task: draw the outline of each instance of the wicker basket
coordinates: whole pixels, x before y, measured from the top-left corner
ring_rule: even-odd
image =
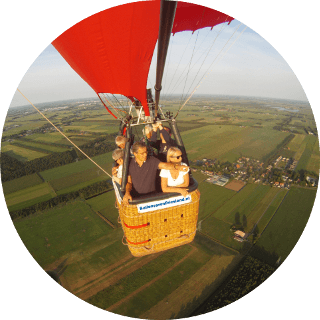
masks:
[[[191,242],[195,236],[197,226],[200,192],[197,190],[190,192],[191,198],[191,202],[177,205],[172,207],[142,213],[138,213],[138,205],[125,205],[117,201],[117,205],[119,210],[120,222],[124,231],[124,244],[127,244],[132,255],[137,257],[146,255],[169,249],[178,246]]]

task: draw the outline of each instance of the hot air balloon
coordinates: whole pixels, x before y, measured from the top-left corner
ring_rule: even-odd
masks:
[[[206,27],[211,27],[223,23],[229,23],[234,19],[222,13],[205,7],[183,2],[155,0],[130,3],[115,7],[98,13],[78,23],[59,36],[52,44],[67,62],[91,87],[96,93],[104,106],[113,117],[119,120],[119,134],[128,138],[124,150],[124,160],[121,186],[114,182],[114,186],[119,216],[124,233],[124,242],[134,256],[141,256],[165,250],[191,242],[195,236],[197,225],[200,194],[197,183],[190,172],[188,195],[184,197],[177,193],[156,193],[135,198],[127,205],[122,201],[126,188],[130,158],[130,149],[134,141],[133,129],[160,121],[171,128],[175,142],[181,151],[183,162],[189,165],[187,153],[178,129],[176,118],[170,112],[164,113],[159,103],[163,73],[171,34],[189,30],[194,31]],[[153,99],[151,90],[146,88],[152,57],[157,42],[158,46],[155,86],[155,99]],[[110,103],[106,94],[125,96],[132,102],[129,107],[120,108]]]

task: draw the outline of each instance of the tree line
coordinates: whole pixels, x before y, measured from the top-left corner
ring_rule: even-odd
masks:
[[[25,217],[40,211],[46,210],[54,207],[60,204],[65,204],[70,201],[78,198],[85,199],[105,192],[113,189],[112,185],[111,180],[106,180],[104,181],[98,182],[86,187],[76,191],[61,195],[55,197],[49,200],[35,204],[35,205],[22,209],[10,212],[11,219],[14,220],[20,217]]]
[[[212,296],[208,298],[206,302],[197,310],[190,316],[195,316],[216,310],[225,306],[239,299],[245,295],[253,290],[268,278],[275,270],[275,268],[255,258],[248,256],[243,261],[237,269],[218,289]]]
[[[63,152],[56,152],[43,157],[25,162],[20,161],[6,154],[1,152],[1,176],[2,182],[9,181],[24,176],[54,168],[71,163],[78,159],[82,160],[86,158],[81,152],[74,148]],[[81,148],[87,155],[91,157],[103,154],[115,150],[115,145],[114,140],[116,134],[106,134],[105,136],[97,138],[94,140],[82,146]]]

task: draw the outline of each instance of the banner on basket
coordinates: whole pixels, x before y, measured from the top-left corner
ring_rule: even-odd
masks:
[[[167,208],[183,204],[190,203],[191,201],[191,195],[187,195],[186,197],[180,196],[163,200],[155,201],[138,205],[137,205],[139,213],[143,213]]]

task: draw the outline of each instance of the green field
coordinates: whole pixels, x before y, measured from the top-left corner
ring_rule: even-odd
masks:
[[[259,186],[249,195],[235,208],[231,211],[229,215],[224,218],[225,221],[231,224],[242,224],[246,228],[247,221],[248,217],[258,204],[265,196],[267,193],[271,188],[270,186],[261,185],[257,185]],[[254,215],[254,213],[251,214]]]
[[[13,211],[21,209],[35,204],[41,202],[48,200],[55,196],[55,194],[51,188],[48,183],[42,183],[40,184],[26,188],[20,190],[9,194],[5,197],[9,211]]]
[[[80,185],[77,189],[85,188],[84,187],[97,182],[108,179],[110,178],[99,169],[97,168],[91,168],[93,169],[84,170],[80,172],[72,173],[66,177],[50,180],[50,184],[55,191],[59,194],[70,192],[70,188]],[[111,172],[111,165],[108,164],[101,167],[108,172]]]
[[[2,183],[3,190],[5,195],[7,195],[10,193],[16,192],[20,190],[34,186],[43,183],[43,181],[36,172],[33,174],[25,176],[9,181]]]
[[[232,197],[236,194],[236,192],[223,187],[211,184],[205,181],[201,182],[198,188],[201,194],[200,200],[199,213],[199,221],[204,219],[213,212],[215,211]]]
[[[13,142],[14,145],[17,145],[21,147],[25,147],[27,149],[35,150],[35,151],[47,153],[58,152],[63,152],[67,150],[67,146],[66,148],[49,145],[40,143],[40,142],[25,141],[21,139],[18,141]]]
[[[292,187],[286,197],[256,244],[254,252],[254,255],[272,265],[276,262],[279,257],[281,257],[282,262],[289,254],[299,239],[304,229],[310,215],[316,195],[316,191],[302,188],[296,188]],[[266,252],[270,255],[264,253]]]
[[[270,220],[276,212],[278,208],[283,200],[287,193],[287,190],[283,190],[282,188],[276,195],[271,202],[261,218],[258,223],[256,232],[261,234],[266,227]]]
[[[314,144],[314,147],[310,158],[307,165],[307,170],[312,172],[319,173],[320,167],[320,157],[319,144],[319,140],[317,139]]]
[[[312,155],[314,149],[314,145],[319,142],[318,141],[316,137],[311,135],[307,135],[305,139],[306,145],[304,150],[302,154],[295,170],[298,171],[302,169],[306,169],[308,165],[310,159]]]
[[[61,178],[67,177],[72,174],[78,173],[94,168],[97,170],[99,170],[89,159],[85,159],[77,162],[72,163],[59,167],[43,171],[39,174],[45,179],[43,180],[49,181]],[[102,165],[111,164],[112,162],[111,152],[96,156],[91,158],[99,165],[102,166]]]
[[[249,127],[243,128],[237,126],[223,125],[225,126],[213,125],[210,126],[206,125],[201,128],[186,131],[181,134],[185,145],[188,151],[189,160],[199,159],[204,157],[214,159],[212,158],[217,158],[221,160],[233,162],[242,155],[260,160],[261,161],[290,134],[274,130],[263,128],[258,129]],[[208,141],[210,141],[210,148],[208,148]]]
[[[248,184],[238,192],[235,195],[213,214],[215,218],[223,220],[224,219],[240,205],[248,197],[253,193],[255,189],[257,189],[258,185],[254,184]]]
[[[112,223],[115,227],[119,227],[120,225],[118,222],[118,215],[119,217],[118,209],[115,208],[115,195],[113,190],[111,190],[111,191],[95,197],[86,201],[91,207],[94,211],[97,211],[101,214]]]
[[[80,202],[74,202],[59,208],[60,207],[19,220],[14,223],[17,230],[25,245],[39,264],[43,267],[55,261],[66,254],[70,255],[73,250],[78,250],[85,247],[91,243],[104,236],[113,230],[109,225],[105,223],[84,203]]]
[[[16,145],[9,144],[5,146],[3,146],[1,151],[14,158],[18,160],[23,162],[36,159],[36,158],[40,158],[48,155],[45,153],[36,151],[24,148]]]

